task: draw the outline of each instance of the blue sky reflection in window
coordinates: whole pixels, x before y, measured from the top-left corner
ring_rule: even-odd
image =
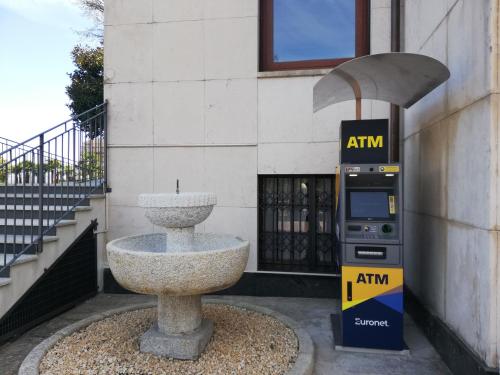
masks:
[[[274,28],[273,32],[274,42],[274,61],[279,62],[347,58],[355,56],[355,6],[356,0],[274,0]]]

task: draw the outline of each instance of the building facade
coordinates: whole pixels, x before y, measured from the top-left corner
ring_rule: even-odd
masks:
[[[353,103],[346,103],[313,115],[312,104],[313,85],[329,70],[324,68],[277,70],[272,67],[263,69],[258,0],[122,1],[107,1],[105,28],[105,95],[109,102],[109,181],[113,191],[109,198],[109,239],[137,232],[154,231],[137,205],[137,195],[142,192],[173,192],[179,178],[181,191],[212,191],[218,195],[218,203],[211,217],[197,230],[233,233],[250,240],[252,250],[247,270],[337,273],[332,251],[333,225],[332,199],[335,168],[338,163],[339,122],[343,119],[354,119],[355,109]],[[371,21],[366,23],[372,53],[390,51],[390,1],[376,0],[370,6]],[[387,118],[389,106],[385,103],[365,102],[363,114],[365,118]],[[312,208],[312,199],[305,199],[304,193],[313,191],[319,195],[329,195],[322,210]],[[259,242],[267,246],[259,262]],[[312,236],[313,229],[320,235]]]
[[[323,0],[325,8],[317,14],[332,14],[333,23],[315,22],[311,13],[300,12],[307,2],[294,1],[297,13],[280,11],[280,0],[107,0],[105,14],[105,96],[109,104],[109,152],[108,241],[125,235],[155,231],[137,205],[138,193],[173,192],[179,178],[181,191],[212,191],[219,197],[211,217],[199,227],[198,231],[231,233],[250,240],[252,249],[246,271],[254,273],[320,274],[336,277],[338,270],[333,238],[335,169],[339,160],[339,124],[356,116],[354,102],[345,102],[312,114],[312,86],[335,65],[355,56],[391,51],[391,0]],[[452,78],[401,116],[401,158],[405,171],[405,244],[406,284],[424,309],[452,332],[485,365],[498,369],[498,232],[499,212],[497,208],[498,176],[498,0],[401,1],[401,51],[427,54],[448,65]],[[376,101],[363,101],[363,119],[390,118],[390,104]],[[302,25],[312,32],[296,40],[286,38],[286,31]],[[338,34],[342,37],[314,48],[303,42]]]

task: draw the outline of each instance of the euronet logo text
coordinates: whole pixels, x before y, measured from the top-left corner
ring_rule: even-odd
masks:
[[[381,321],[371,320],[363,319],[356,317],[355,320],[355,325],[360,326],[371,326],[386,327],[390,327],[387,320]]]

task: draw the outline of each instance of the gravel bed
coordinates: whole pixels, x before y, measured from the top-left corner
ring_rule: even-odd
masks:
[[[156,308],[132,311],[116,315],[91,324],[87,327],[62,339],[46,353],[40,365],[40,375],[57,375],[68,374],[103,375],[118,374],[122,375],[203,374],[248,374],[265,375],[285,374],[293,365],[297,357],[298,349],[298,341],[293,331],[275,318],[242,308],[220,304],[203,305],[203,315],[214,322],[214,334],[201,357],[195,361],[173,360],[139,352],[138,339],[156,319]]]

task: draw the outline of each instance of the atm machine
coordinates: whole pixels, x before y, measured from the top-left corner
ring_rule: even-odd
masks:
[[[342,347],[348,347],[393,350],[401,351],[405,349],[403,338],[403,288],[402,205],[402,176],[400,164],[388,162],[389,158],[386,146],[388,137],[388,120],[342,121],[341,128],[340,183],[337,218],[338,238],[340,245],[342,298],[340,319],[341,325],[340,331]]]
[[[340,164],[337,183],[338,194],[336,218],[337,235],[340,255],[342,295],[341,312],[332,316],[336,346],[402,351],[406,349],[403,339],[403,214],[403,190],[401,165],[391,162],[396,157],[399,140],[392,142],[392,159],[389,155],[390,136],[388,120],[362,120],[362,98],[389,102],[403,108],[409,108],[449,78],[450,73],[446,66],[431,57],[418,54],[394,52],[359,57],[337,66],[315,84],[313,92],[314,112],[338,103],[355,99],[355,120],[341,122]],[[394,116],[394,125],[399,117]]]
[[[405,350],[403,338],[403,258],[402,235],[402,178],[401,169],[398,164],[342,164],[340,173],[341,185],[341,193],[339,211],[342,286],[341,323],[342,346],[392,350]]]

